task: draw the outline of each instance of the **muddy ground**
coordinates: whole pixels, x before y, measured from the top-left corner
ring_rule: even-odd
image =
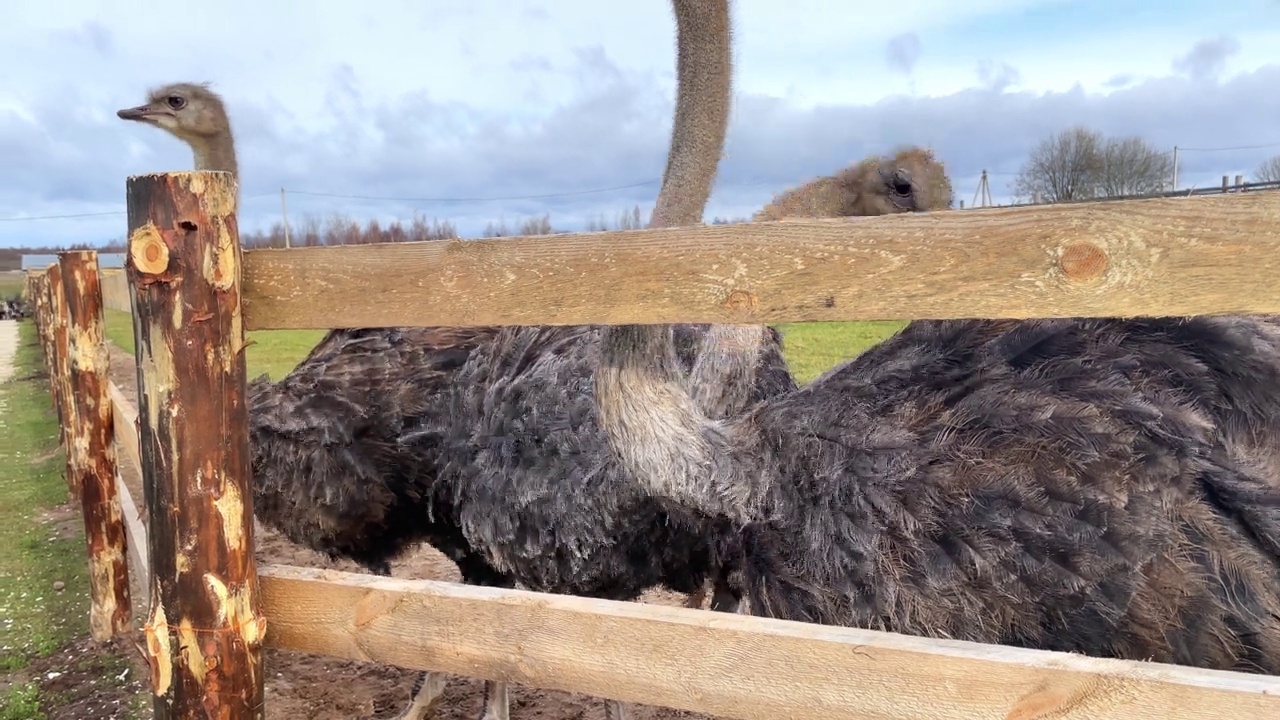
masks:
[[[356,720],[394,718],[407,705],[416,673],[410,670],[267,648],[265,655],[267,716],[275,720]],[[510,692],[512,720],[599,720],[604,718],[604,701],[592,697],[512,685]],[[334,561],[291,542],[269,528],[256,524],[257,562],[328,568],[362,573],[353,562]],[[440,720],[476,720],[482,710],[483,688],[481,681],[451,675],[436,717]],[[392,574],[396,577],[460,581],[455,563],[425,545],[419,550],[392,564]],[[111,378],[137,406],[137,382],[133,357],[111,345]],[[709,716],[658,707],[631,706],[633,720],[711,720]],[[136,503],[142,504],[141,475],[124,453],[120,453],[121,471]],[[666,591],[650,591],[641,601],[672,605],[681,605],[686,596]],[[140,615],[146,596],[134,583],[135,615]],[[142,662],[135,650],[134,660]]]

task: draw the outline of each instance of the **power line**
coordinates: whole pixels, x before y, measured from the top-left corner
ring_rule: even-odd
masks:
[[[112,211],[108,212],[85,213],[54,215],[36,216],[12,217],[0,218],[0,222],[32,221],[37,220],[65,219],[102,216],[120,215],[125,214],[125,211]]]
[[[630,189],[652,185],[660,180],[650,180],[625,185],[603,188],[564,192],[531,195],[458,198],[422,198],[354,195],[293,190],[286,190],[291,194],[348,199],[379,200],[431,203],[450,203],[545,199],[576,196]]]
[[[656,179],[617,186],[582,190],[540,194],[479,197],[436,197],[432,198],[358,195],[284,189],[288,193],[307,196],[357,200],[388,201],[424,203],[469,203],[522,200],[538,200],[579,196],[633,189],[657,184],[661,180]],[[124,215],[125,210],[88,213],[77,213],[50,215],[0,218],[0,222],[13,222],[70,219]],[[1256,145],[1212,148],[1196,148],[1178,147],[1178,152],[1223,152],[1266,149],[1280,147],[1280,142]],[[985,174],[992,176],[1015,176],[1018,172],[1002,171],[990,171]],[[272,192],[245,197],[245,201],[276,195]],[[762,182],[737,183],[740,186],[771,184]],[[1163,151],[1161,155],[1168,155],[1173,151]]]
[[[1280,147],[1280,142],[1276,143],[1272,143],[1259,145],[1213,148],[1198,148],[1178,147],[1179,152],[1185,152],[1189,151],[1196,152],[1222,152],[1242,150],[1249,150],[1266,149]]]
[[[649,186],[661,182],[657,179],[617,186],[574,191],[530,195],[459,198],[412,198],[408,197],[356,195],[284,189],[289,193],[300,195],[346,199],[433,203],[456,203],[546,199],[587,195]],[[0,218],[0,222],[9,222],[79,218],[124,215],[126,210],[101,212]],[[251,200],[274,195],[276,193],[265,193],[246,197],[243,200]]]

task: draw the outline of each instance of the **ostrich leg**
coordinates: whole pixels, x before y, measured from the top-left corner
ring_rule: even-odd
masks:
[[[483,711],[480,720],[509,720],[509,704],[508,687],[506,682],[486,680],[484,696],[485,701]]]
[[[425,720],[430,716],[445,688],[447,681],[445,675],[439,672],[421,672],[415,682],[412,692],[413,696],[410,706],[395,720]]]

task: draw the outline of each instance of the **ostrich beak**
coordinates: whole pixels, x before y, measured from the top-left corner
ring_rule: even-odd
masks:
[[[156,116],[164,112],[149,104],[118,110],[116,115],[122,119],[147,122],[154,122]]]

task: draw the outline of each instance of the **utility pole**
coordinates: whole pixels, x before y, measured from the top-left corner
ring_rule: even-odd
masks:
[[[994,204],[990,193],[987,169],[982,171],[979,185],[975,194],[972,207],[988,207]]]
[[[280,192],[284,233],[285,247],[290,249],[291,245],[290,232],[287,217],[287,211],[285,195],[285,190],[282,186]]]
[[[1175,145],[1173,149],[1172,176],[1172,186],[1171,190],[1176,191],[1178,186],[1178,180],[1179,148]]]

